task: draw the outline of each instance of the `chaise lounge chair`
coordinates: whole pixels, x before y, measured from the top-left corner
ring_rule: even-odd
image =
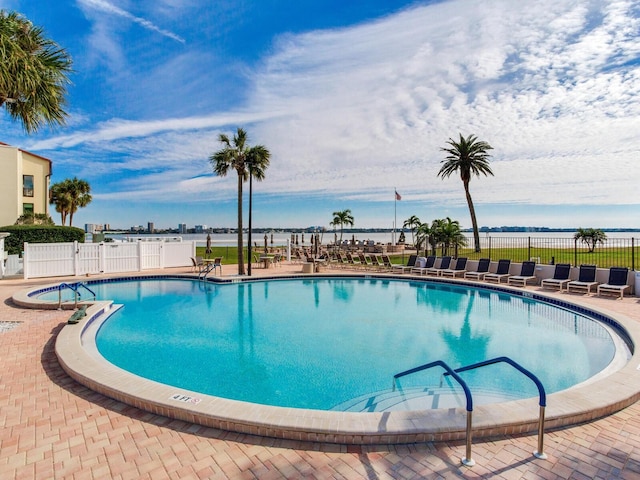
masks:
[[[420,262],[417,259],[416,263],[416,267],[415,265],[411,270],[411,273],[416,273],[422,275],[428,268],[432,268],[435,262],[436,257],[434,256],[429,256],[424,259],[424,263]]]
[[[466,257],[461,257],[457,259],[455,264],[453,268],[444,269],[439,271],[439,275],[445,277],[451,277],[455,278],[459,275],[463,275],[466,271],[466,267],[467,259]]]
[[[556,264],[553,278],[546,278],[541,281],[541,288],[557,288],[561,292],[567,285],[570,281],[569,277],[571,269],[571,264]]]
[[[467,279],[483,280],[485,275],[489,272],[490,262],[490,258],[483,258],[479,260],[477,268],[475,271],[468,271],[464,273],[464,278]]]
[[[488,273],[484,275],[484,281],[501,283],[502,279],[510,276],[509,272],[511,260],[507,259],[499,259],[497,269],[495,273]]]
[[[425,274],[428,275],[432,274],[438,276],[439,276],[441,271],[449,269],[451,262],[451,256],[443,256],[438,267],[433,266],[425,269]]]
[[[624,267],[611,267],[609,270],[609,278],[607,283],[599,285],[597,288],[597,295],[601,295],[603,293],[614,294],[619,295],[619,298],[623,298],[625,290],[631,290],[631,286],[627,283],[628,273],[628,268]]]
[[[536,263],[532,261],[523,261],[521,269],[521,273],[518,275],[510,276],[508,279],[508,285],[527,287],[527,282],[531,281],[533,283],[537,282],[536,281],[535,271]]]
[[[202,256],[198,256],[194,257],[190,257],[192,262],[192,271],[195,272],[199,272],[200,270],[204,265],[204,261]]]
[[[407,264],[408,265],[393,265],[393,272],[401,273],[402,274],[408,271],[410,272],[415,265],[418,258],[419,257],[415,254],[411,254],[409,258]]]
[[[591,293],[591,288],[597,286],[598,282],[595,281],[596,273],[596,265],[584,264],[586,265],[580,265],[579,270],[579,275],[578,280],[570,281],[567,285],[567,293],[572,291],[576,291],[580,292],[583,291],[588,294]]]
[[[387,254],[382,254],[381,257],[383,264],[383,269],[390,272],[393,268],[393,265],[390,258]]]

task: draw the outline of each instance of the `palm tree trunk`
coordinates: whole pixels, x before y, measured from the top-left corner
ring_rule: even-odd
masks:
[[[471,218],[474,237],[474,242],[475,252],[481,252],[479,233],[474,206],[472,200],[469,189],[469,181],[463,183],[464,185],[465,193],[470,213]]]
[[[242,176],[238,173],[238,237],[237,241],[238,255],[238,275],[244,275],[245,271],[244,266],[243,237],[243,231],[242,227],[243,223],[242,210]],[[252,261],[249,258],[248,261]]]

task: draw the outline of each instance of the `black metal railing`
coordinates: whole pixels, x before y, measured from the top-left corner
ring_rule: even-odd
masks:
[[[533,259],[538,263],[543,264],[568,263],[574,266],[578,266],[582,264],[594,264],[601,268],[609,268],[615,266],[626,267],[632,270],[640,270],[640,238],[609,238],[592,248],[588,245],[574,238],[530,237],[497,237],[487,236],[480,239],[481,252],[476,252],[471,244],[465,247],[458,246],[453,255],[465,257],[473,260],[488,257],[495,261],[501,258],[509,259],[516,264]]]

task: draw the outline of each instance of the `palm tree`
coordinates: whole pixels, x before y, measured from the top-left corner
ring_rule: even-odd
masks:
[[[599,243],[604,244],[607,237],[603,230],[599,229],[589,228],[584,229],[579,227],[577,231],[574,235],[574,240],[580,240],[588,245],[589,251],[591,254],[595,249],[596,245]]]
[[[63,108],[65,104],[66,86],[70,82],[67,76],[71,71],[72,60],[68,53],[53,41],[45,38],[43,29],[34,25],[20,14],[1,10],[0,15],[0,107],[4,106],[13,120],[19,120],[27,133],[36,132],[44,123],[53,126],[64,124],[67,114]]]
[[[71,200],[66,190],[64,182],[53,184],[50,188],[50,196],[49,200],[50,204],[55,205],[55,211],[61,214],[61,225],[65,226],[68,212],[69,212]]]
[[[345,209],[347,210],[332,212],[333,219],[329,224],[335,227],[339,225],[340,227],[340,243],[342,243],[343,231],[343,226],[346,225],[354,226],[354,219],[351,213],[351,209]]]
[[[268,167],[271,155],[267,148],[262,145],[257,145],[250,148],[247,144],[247,135],[244,129],[239,128],[231,141],[226,134],[219,134],[218,141],[223,144],[223,149],[212,154],[209,159],[215,173],[220,176],[226,176],[230,170],[235,170],[238,175],[238,237],[237,241],[238,247],[238,275],[244,275],[244,254],[243,250],[242,205],[243,198],[241,185],[251,177],[259,181],[265,179],[265,171]]]
[[[75,177],[72,179],[67,179],[51,186],[50,191],[50,203],[55,205],[56,211],[61,214],[61,222],[64,227],[67,217],[69,218],[69,226],[72,226],[73,215],[79,208],[87,206],[92,200],[90,193],[91,189],[88,182]]]
[[[448,217],[438,222],[438,230],[439,238],[442,244],[443,255],[449,254],[449,248],[453,246],[456,250],[458,246],[464,246],[467,244],[467,240],[461,230],[459,222],[456,220],[452,220]]]
[[[419,251],[424,243],[425,247],[425,256],[427,252],[427,246],[431,237],[431,229],[426,221],[425,223],[421,223],[416,229],[416,250]]]
[[[411,230],[412,236],[412,244],[415,245],[415,231],[421,224],[420,220],[417,216],[413,215],[412,216],[405,220],[403,224],[403,228],[407,228],[408,226]]]
[[[431,224],[429,238],[428,238],[431,249],[434,255],[439,244],[442,246],[442,251],[444,251],[444,247],[445,239],[443,228],[443,223],[446,221],[442,219],[434,219]]]
[[[90,194],[91,189],[88,182],[75,177],[71,180],[67,180],[68,184],[68,194],[70,199],[69,214],[69,226],[72,226],[73,218],[74,213],[80,208],[86,207],[92,200],[92,196]]]
[[[450,138],[448,142],[451,148],[441,148],[441,150],[448,153],[446,159],[442,161],[443,165],[437,175],[443,178],[449,177],[453,172],[459,171],[462,180],[471,217],[474,236],[475,248],[475,252],[480,252],[480,240],[475,211],[469,189],[469,185],[472,175],[480,176],[480,174],[493,176],[489,163],[490,154],[486,153],[494,148],[484,141],[478,141],[476,136],[470,134],[466,139],[459,133],[459,141],[457,142]]]

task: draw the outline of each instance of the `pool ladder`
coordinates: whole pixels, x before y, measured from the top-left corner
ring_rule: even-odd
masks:
[[[58,309],[62,309],[62,291],[66,288],[72,290],[74,293],[74,307],[77,308],[78,306],[78,300],[80,299],[81,295],[79,291],[81,287],[88,291],[92,295],[94,300],[96,298],[96,294],[88,287],[82,282],[68,283],[62,282],[58,287],[59,298],[58,305]]]
[[[451,376],[462,388],[466,398],[466,409],[467,413],[466,430],[466,456],[462,458],[462,464],[469,467],[475,465],[475,461],[471,458],[473,400],[471,392],[466,383],[457,373],[471,370],[490,365],[503,362],[512,366],[532,380],[538,389],[539,395],[539,404],[540,408],[538,426],[538,449],[532,453],[536,458],[543,459],[547,458],[543,451],[544,445],[544,430],[546,399],[546,393],[544,387],[538,378],[532,373],[508,357],[503,356],[477,363],[455,369],[451,369],[446,363],[440,360],[416,367],[394,375],[392,388],[395,392],[398,378],[424,370],[439,366],[446,370],[442,377]]]

